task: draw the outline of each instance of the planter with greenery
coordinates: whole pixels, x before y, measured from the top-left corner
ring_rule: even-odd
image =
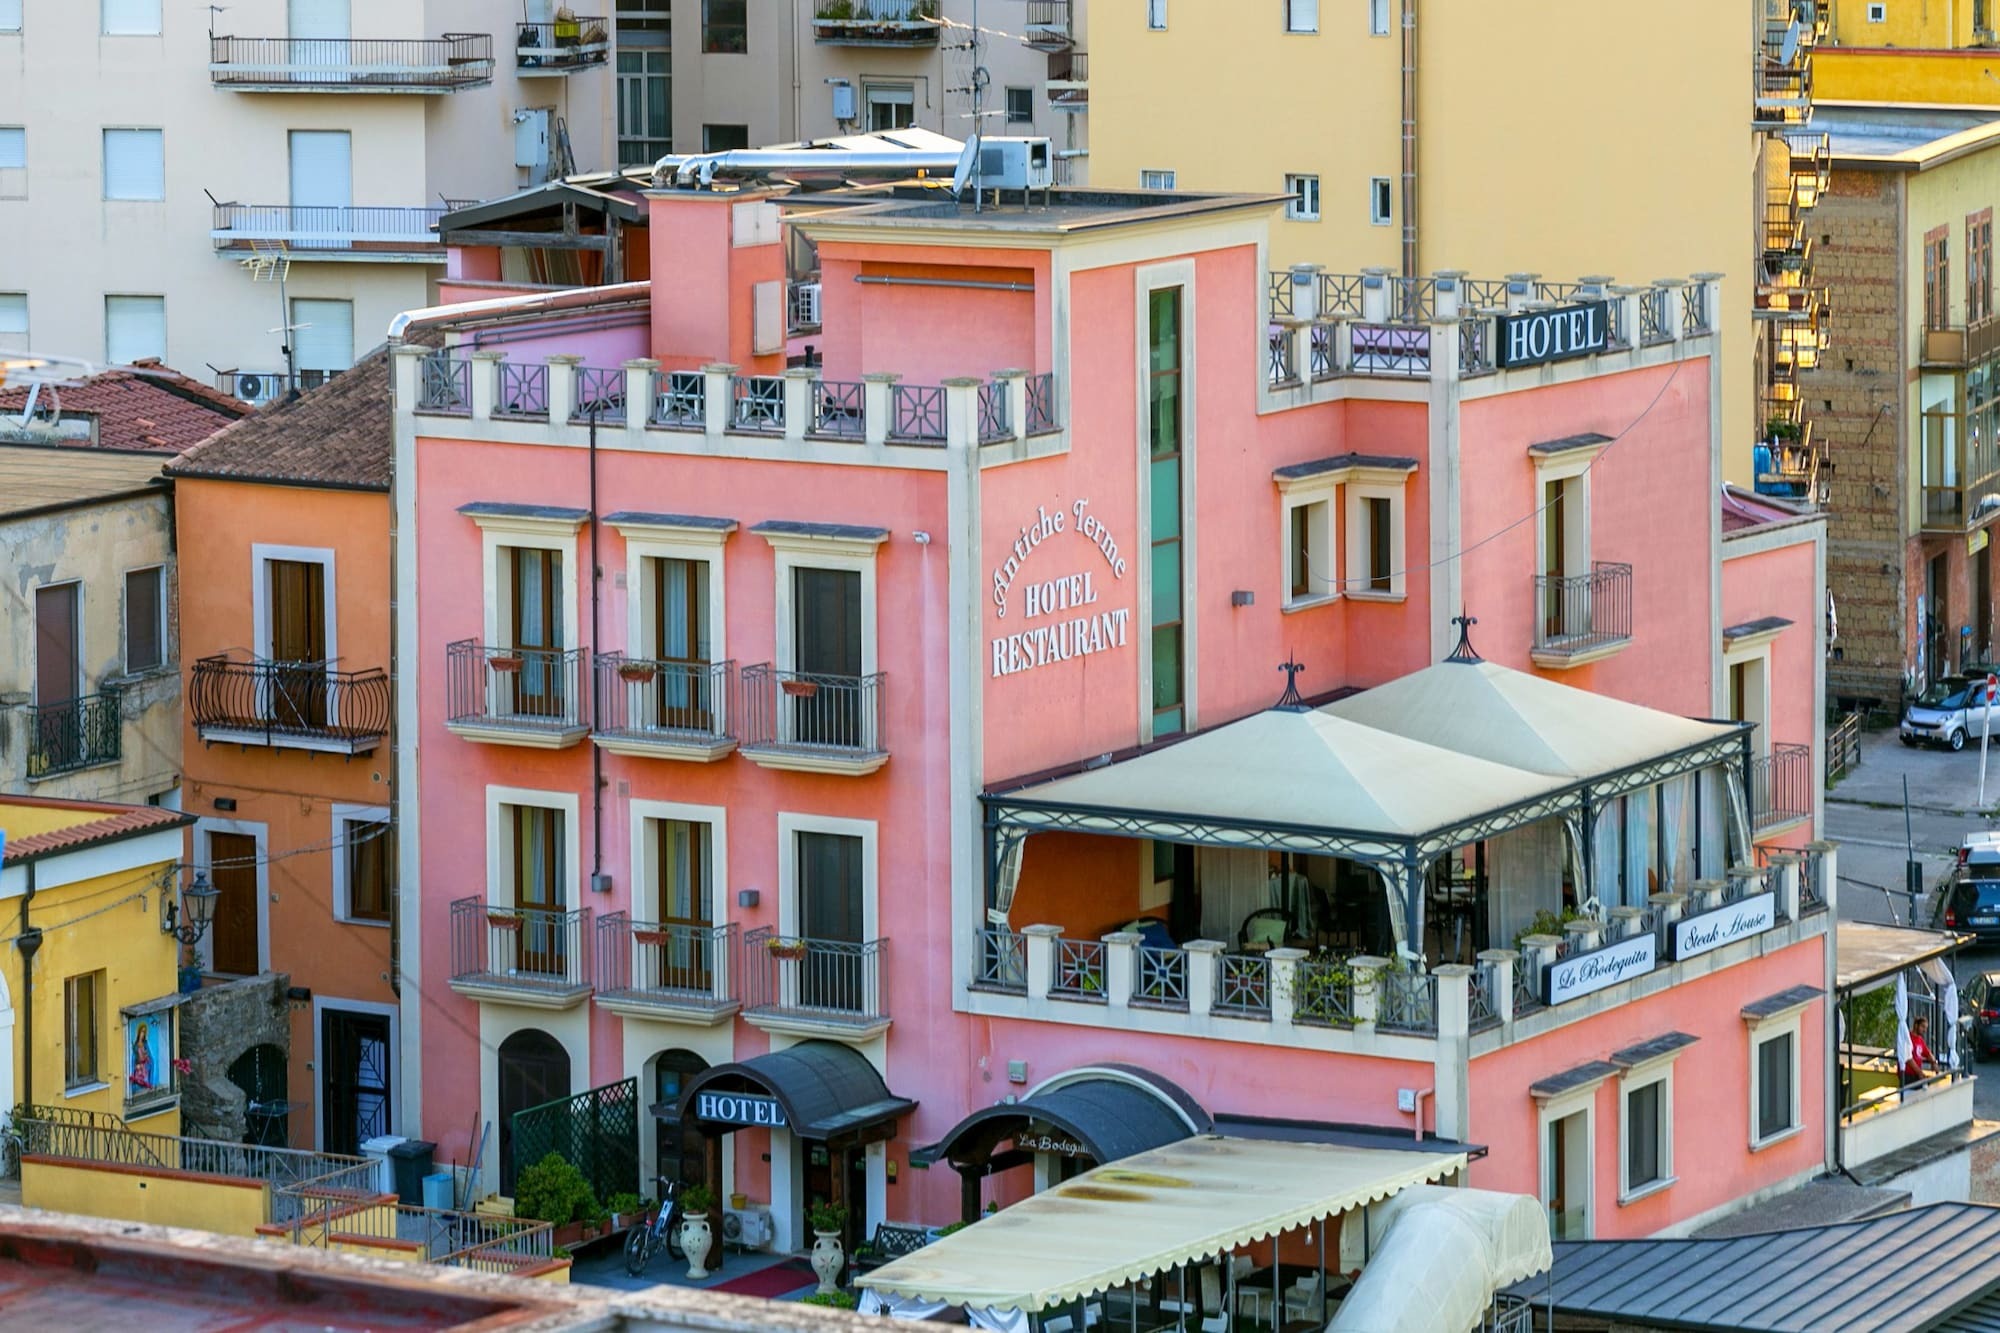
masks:
[[[716,1204],[715,1192],[705,1185],[695,1184],[684,1190],[681,1196],[683,1215],[678,1238],[689,1265],[687,1277],[691,1280],[702,1280],[710,1274],[708,1263],[715,1234],[708,1217]]]
[[[554,1229],[554,1244],[575,1246],[587,1238],[586,1229],[594,1235],[603,1212],[589,1183],[578,1169],[558,1154],[552,1152],[521,1172],[515,1186],[515,1216],[548,1222]]]
[[[819,1281],[816,1295],[829,1295],[837,1292],[837,1281],[845,1266],[845,1257],[841,1242],[848,1210],[843,1206],[816,1200],[809,1210],[809,1222],[816,1235],[809,1262]]]
[[[858,1305],[855,1297],[844,1291],[835,1290],[829,1293],[815,1293],[802,1299],[801,1304],[843,1309],[854,1309]]]

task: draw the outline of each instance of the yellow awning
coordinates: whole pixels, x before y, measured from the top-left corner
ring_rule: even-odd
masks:
[[[1200,1136],[1131,1156],[1073,1178],[857,1279],[857,1285],[888,1294],[952,1305],[1039,1312],[1270,1238],[1463,1170],[1467,1154],[1340,1147],[1320,1144]]]

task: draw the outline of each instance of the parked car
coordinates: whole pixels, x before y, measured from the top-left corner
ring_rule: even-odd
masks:
[[[1962,1004],[1962,1020],[1967,1026],[1968,1043],[1975,1059],[1988,1058],[2000,1053],[2000,971],[1988,971],[1975,976],[1964,988]]]
[[[1964,877],[1967,872],[1961,871],[1961,876],[1947,892],[1943,923],[1946,929],[1975,936],[1981,942],[2000,942],[2000,879]]]
[[[1955,751],[1962,750],[1968,741],[1979,738],[1984,721],[1983,681],[1961,680],[1945,680],[1931,686],[1908,705],[1900,727],[1900,738],[1905,745],[1914,746],[1927,742],[1943,744]]]

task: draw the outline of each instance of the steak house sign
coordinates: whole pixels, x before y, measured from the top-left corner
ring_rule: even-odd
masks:
[[[1100,576],[1107,571],[1114,581],[1125,578],[1127,558],[1103,521],[1090,511],[1088,499],[1077,499],[1068,511],[1039,506],[1033,523],[1021,527],[1006,560],[992,572],[991,597],[997,619],[1005,620],[1009,613],[1009,596],[1020,579],[1023,628],[992,638],[992,676],[996,678],[1127,645],[1131,612],[1129,607],[1099,610]],[[1024,578],[1024,568],[1044,543],[1071,532],[1094,548],[1103,568],[1090,567],[1062,572],[1048,579]]]

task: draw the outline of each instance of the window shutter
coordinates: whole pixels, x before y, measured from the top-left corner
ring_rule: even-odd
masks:
[[[11,347],[17,349],[25,347],[28,333],[28,320],[27,297],[25,293],[0,293],[0,347]]]
[[[164,661],[162,638],[162,570],[157,567],[129,572],[125,580],[126,671],[136,672],[158,668]]]
[[[289,136],[291,205],[295,208],[320,206],[345,207],[351,206],[351,139],[347,131],[292,131]],[[306,226],[303,230],[325,230],[318,226]]]
[[[20,127],[0,127],[0,169],[25,168],[25,130]]]
[[[294,39],[347,39],[350,35],[350,0],[288,0],[288,37]]]
[[[17,32],[22,29],[22,0],[0,0],[0,31]]]
[[[158,35],[162,32],[160,0],[102,0],[102,29],[105,35]]]
[[[106,301],[106,360],[113,364],[128,364],[146,357],[164,358],[166,347],[165,302],[161,296],[107,296]]]
[[[295,299],[292,304],[293,342],[298,370],[333,372],[345,370],[353,364],[354,343],[352,302],[347,300]]]
[[[1288,0],[1288,27],[1292,32],[1314,32],[1318,30],[1318,0]]]
[[[156,129],[106,129],[103,134],[104,166],[104,198],[114,200],[160,200],[164,198],[163,131]]]

